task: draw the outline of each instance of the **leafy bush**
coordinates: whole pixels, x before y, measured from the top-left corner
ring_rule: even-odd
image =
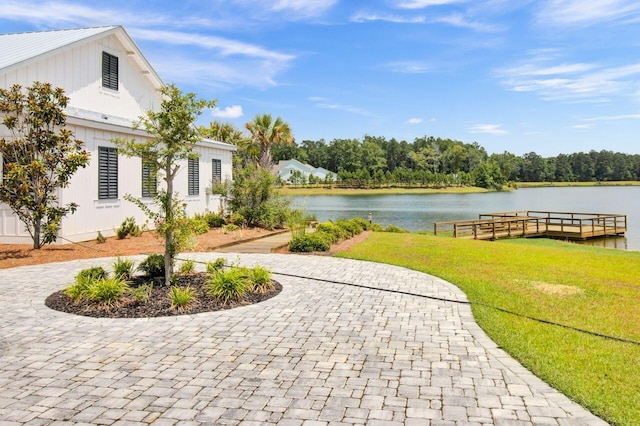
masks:
[[[237,212],[233,212],[226,221],[226,224],[231,225],[240,226],[244,226],[247,222],[244,216]]]
[[[171,301],[171,307],[175,309],[182,309],[187,307],[196,300],[195,291],[189,287],[172,286],[169,293],[169,297]]]
[[[209,230],[209,225],[207,221],[204,217],[195,217],[190,219],[189,218],[189,223],[193,231],[196,235],[206,234]]]
[[[378,223],[374,223],[372,224],[371,225],[370,230],[376,232],[382,232],[384,231],[383,227],[379,224]]]
[[[252,164],[246,164],[242,167],[235,169],[233,182],[230,192],[229,204],[234,214],[240,214],[245,220],[247,226],[258,226],[268,229],[281,228],[286,219],[285,214],[291,201],[277,194],[275,186],[275,178],[269,169],[258,167]]]
[[[125,281],[117,277],[103,279],[94,281],[87,288],[86,298],[92,302],[102,304],[110,305],[118,301],[128,290],[128,285]]]
[[[128,217],[121,223],[120,227],[116,231],[116,235],[117,239],[124,239],[129,235],[133,236],[137,236],[141,235],[141,231],[140,226],[136,225],[134,217]]]
[[[405,229],[403,229],[393,225],[389,225],[384,231],[384,232],[397,233],[408,233],[409,231]]]
[[[140,303],[145,303],[149,301],[153,287],[153,283],[146,283],[148,284],[143,284],[129,290],[129,293],[134,300]]]
[[[271,276],[272,274],[270,270],[259,265],[257,265],[251,270],[251,274],[250,278],[252,282],[253,286],[253,291],[261,293],[266,293],[273,290],[274,288],[273,282],[271,280]]]
[[[97,280],[104,279],[108,277],[108,273],[104,269],[103,267],[99,266],[97,267],[93,267],[82,270],[77,274],[75,278],[77,282],[82,279]]]
[[[337,220],[336,225],[343,229],[348,233],[350,237],[357,235],[363,232],[363,228],[353,219],[349,219],[351,220],[344,220],[338,221]]]
[[[225,263],[225,259],[223,258],[218,258],[214,261],[211,261],[206,263],[206,270],[209,275],[214,275],[219,273],[223,270]]]
[[[100,231],[98,231],[97,234],[96,241],[98,244],[102,244],[106,242],[106,238],[104,237]]]
[[[316,228],[316,232],[321,232],[333,236],[329,242],[334,243],[349,237],[349,233],[345,230],[332,222],[327,222],[318,224]]]
[[[352,222],[356,224],[361,227],[363,231],[372,230],[374,224],[370,223],[369,221],[359,217],[356,217],[349,220]]]
[[[245,268],[233,268],[226,271],[223,271],[211,276],[207,281],[207,288],[211,296],[225,303],[234,302],[238,300],[246,294],[249,286],[248,274]]]
[[[192,260],[186,260],[181,263],[179,271],[180,274],[190,274],[194,272],[195,270],[195,261],[191,259]]]
[[[291,252],[302,252],[325,251],[329,251],[330,244],[327,240],[326,234],[316,231],[316,232],[294,237],[289,243],[289,248]]]
[[[237,230],[238,228],[238,226],[234,224],[227,224],[222,226],[223,233],[232,232]]]
[[[115,276],[124,280],[129,280],[133,277],[135,262],[130,259],[125,259],[118,257],[113,264],[114,274]]]
[[[164,256],[160,254],[153,254],[148,256],[145,260],[141,262],[137,269],[140,271],[144,272],[146,276],[151,277],[164,277],[165,273]]]
[[[211,212],[210,212],[205,215],[205,219],[207,222],[209,227],[212,228],[218,228],[225,224],[225,221],[223,216],[222,215]]]

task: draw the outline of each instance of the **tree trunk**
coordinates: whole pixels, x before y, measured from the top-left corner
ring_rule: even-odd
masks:
[[[39,249],[42,247],[40,235],[41,235],[41,222],[38,220],[34,222],[34,228],[32,237],[33,239],[33,248],[35,249]]]
[[[167,199],[165,203],[165,219],[168,226],[165,235],[165,251],[164,255],[165,275],[165,285],[170,285],[173,272],[173,255],[174,257],[173,249],[173,207],[172,203],[173,191],[173,176],[170,167],[167,167],[165,171],[166,172],[167,194]]]

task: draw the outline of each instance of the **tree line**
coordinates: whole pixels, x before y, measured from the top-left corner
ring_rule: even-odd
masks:
[[[464,143],[459,141],[428,136],[416,138],[412,143],[368,135],[361,139],[334,139],[329,142],[322,140],[305,140],[298,144],[276,144],[271,148],[274,162],[293,158],[316,167],[322,167],[335,173],[339,179],[334,185],[354,187],[376,187],[388,185],[407,186],[442,186],[471,185],[487,188],[498,189],[511,183],[524,182],[564,182],[633,181],[640,180],[640,154],[627,154],[605,150],[564,154],[546,158],[534,152],[518,156],[509,152],[489,155],[484,148],[477,143]]]

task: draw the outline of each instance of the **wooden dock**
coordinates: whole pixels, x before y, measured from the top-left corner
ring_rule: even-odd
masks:
[[[531,210],[480,214],[478,220],[470,220],[433,223],[435,236],[440,232],[453,232],[453,237],[486,240],[494,240],[502,238],[519,237],[541,237],[570,240],[583,240],[603,237],[624,235],[627,228],[627,215],[617,214],[535,211]]]

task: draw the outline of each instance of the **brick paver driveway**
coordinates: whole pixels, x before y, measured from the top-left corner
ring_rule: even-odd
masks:
[[[251,266],[257,262],[275,271],[377,287],[372,289],[285,276],[274,276],[285,288],[279,296],[260,304],[227,311],[177,317],[128,320],[78,317],[50,310],[43,305],[45,297],[69,283],[80,269],[100,264],[109,266],[113,259],[91,260],[0,270],[0,424],[36,424],[271,424],[412,424],[595,425],[604,423],[531,375],[492,343],[473,321],[468,305],[425,298],[418,294],[465,301],[459,289],[432,276],[392,266],[326,257],[282,255],[225,255],[227,259]],[[199,260],[213,260],[217,253],[184,255]],[[389,290],[399,290],[417,295],[400,294]]]

